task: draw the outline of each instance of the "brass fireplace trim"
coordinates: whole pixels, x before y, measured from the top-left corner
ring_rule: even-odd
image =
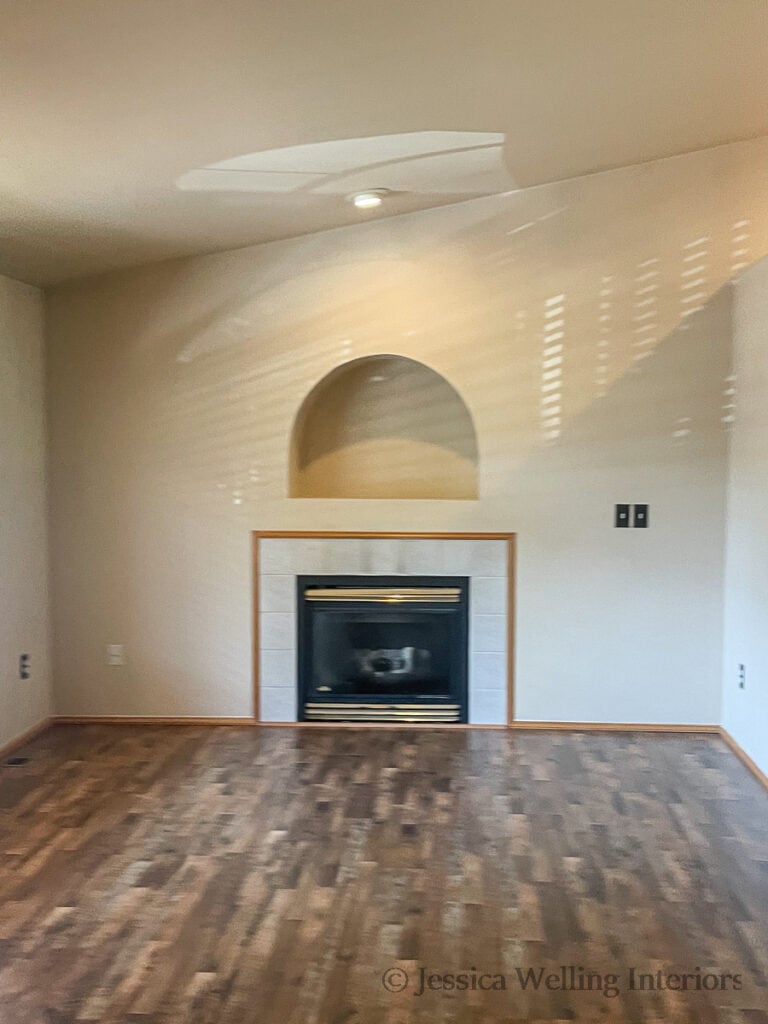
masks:
[[[253,722],[260,723],[260,683],[259,556],[261,539],[300,539],[323,538],[348,539],[413,539],[436,540],[502,540],[507,544],[507,726],[514,725],[515,604],[515,578],[516,534],[503,532],[432,532],[320,531],[289,531],[252,531],[253,576]],[[474,728],[487,728],[482,725]]]
[[[312,588],[304,591],[304,599],[312,601],[327,601],[401,603],[428,601],[435,603],[459,603],[462,591],[458,587],[384,588],[346,587],[348,588]]]
[[[356,702],[318,703],[309,702],[304,705],[307,721],[381,721],[440,722],[458,722],[461,714],[460,706],[456,703],[428,704],[384,703]]]

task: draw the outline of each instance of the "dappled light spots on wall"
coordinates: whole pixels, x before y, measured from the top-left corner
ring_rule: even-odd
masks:
[[[680,443],[686,438],[690,436],[692,431],[691,429],[692,419],[690,416],[681,416],[674,421],[672,435],[674,441]]]
[[[133,421],[128,446],[133,461],[154,467],[144,490],[195,508],[202,504],[235,521],[267,516],[274,504],[295,523],[307,512],[289,501],[291,427],[303,397],[334,368],[388,349],[434,368],[458,390],[471,411],[482,455],[482,507],[503,518],[507,508],[493,506],[518,493],[538,459],[580,449],[579,459],[614,464],[619,443],[631,443],[650,464],[663,452],[696,449],[727,431],[734,410],[722,384],[728,370],[712,367],[707,348],[728,335],[712,305],[742,259],[753,262],[768,250],[768,216],[760,200],[767,144],[733,148],[451,206],[425,213],[128,274],[133,295],[118,302],[108,328],[116,346],[124,346],[123,380],[131,395],[141,393],[148,414]],[[356,505],[354,515],[373,515],[372,507]]]
[[[703,310],[711,292],[707,286],[707,272],[709,260],[709,248],[712,241],[710,236],[706,234],[683,245],[683,269],[681,275],[680,319],[684,327],[687,318]]]
[[[653,355],[654,348],[658,341],[659,324],[658,319],[658,301],[659,257],[652,257],[638,263],[635,278],[636,288],[633,321],[634,346],[635,352],[633,357],[636,362]]]
[[[737,399],[737,378],[735,374],[731,373],[724,380],[722,411],[721,422],[728,427],[735,422],[736,417]]]
[[[601,287],[599,291],[598,316],[597,363],[595,374],[596,396],[601,398],[607,393],[612,328],[613,320],[613,296],[612,275],[604,275],[601,280]]]
[[[750,219],[742,219],[734,222],[731,241],[731,270],[734,275],[749,266],[751,261],[752,249],[750,242]]]
[[[541,417],[542,437],[545,443],[554,443],[561,436],[563,371],[565,344],[565,294],[561,293],[545,299],[543,317],[544,321],[543,332],[541,387]]]

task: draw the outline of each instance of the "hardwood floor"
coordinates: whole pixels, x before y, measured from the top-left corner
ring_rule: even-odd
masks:
[[[274,1024],[476,1024],[525,1021],[768,1024],[768,795],[720,740],[710,737],[588,733],[421,732],[185,727],[59,726],[18,753],[30,757],[28,765],[0,768],[0,1024]],[[705,975],[741,975],[714,992],[628,991],[631,967],[639,974],[688,974],[691,988]],[[517,968],[555,975],[550,988],[522,989]],[[556,991],[562,965],[570,989],[592,971],[603,991]],[[456,973],[465,973],[467,989],[445,991]],[[420,996],[422,969],[434,980]],[[477,985],[501,982],[506,988],[483,992]]]

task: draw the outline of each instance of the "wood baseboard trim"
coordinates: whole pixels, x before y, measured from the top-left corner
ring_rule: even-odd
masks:
[[[259,724],[251,717],[215,717],[121,716],[109,715],[107,716],[56,716],[51,722],[55,724],[74,725],[88,725],[92,724],[111,725],[128,725],[189,726],[252,726]]]
[[[260,722],[255,723],[266,728],[303,728],[307,729],[324,728],[349,728],[445,730],[546,731],[589,732],[636,732],[678,734],[719,735],[720,727],[716,725],[656,724],[634,723],[596,723],[534,722],[513,722],[507,725],[448,723],[346,722]]]
[[[4,760],[20,748],[26,745],[41,735],[49,729],[55,719],[47,717],[17,737],[0,747],[0,760]]]
[[[450,723],[364,722],[261,722],[251,717],[234,718],[218,717],[110,716],[56,716],[45,724],[91,725],[196,726],[242,726],[272,728],[334,729],[411,729],[426,730],[442,729],[455,730],[531,731],[636,732],[680,734],[705,734],[724,735],[720,726],[707,724],[592,723],[580,722],[518,721],[506,725]]]
[[[719,734],[720,727],[712,724],[667,724],[645,723],[605,723],[581,722],[515,721],[510,724],[509,729],[516,730],[607,732],[634,732],[684,734]]]
[[[362,728],[385,729],[445,729],[462,730],[473,729],[507,731],[508,725],[472,725],[456,723],[423,723],[368,722],[262,722],[250,717],[234,718],[194,717],[108,716],[58,716],[51,720],[51,724],[76,725],[100,725],[185,726],[239,726],[273,728],[292,728],[315,729],[339,728],[348,729]]]
[[[719,726],[719,734],[724,742],[746,767],[767,790],[768,788],[768,777],[739,745],[725,728]]]

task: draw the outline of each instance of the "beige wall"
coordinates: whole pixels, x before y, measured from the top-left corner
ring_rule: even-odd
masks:
[[[734,378],[735,422],[731,438],[728,495],[727,565],[726,576],[723,712],[723,725],[762,770],[768,774],[768,261],[764,260],[745,274],[735,287]],[[739,665],[745,666],[745,686],[739,687]]]
[[[36,289],[0,276],[0,747],[51,714],[49,662],[45,459],[45,443],[42,317],[42,296]],[[19,677],[19,657],[23,652],[31,656],[31,679],[22,681]]]
[[[517,712],[522,719],[712,722],[719,720],[726,434],[730,323],[729,293],[718,291],[739,266],[762,256],[768,247],[764,142],[744,144],[280,243],[139,269],[61,287],[50,294],[50,389],[57,686],[62,713],[245,715],[251,712],[250,529],[259,528],[514,530],[518,532]],[[434,368],[462,394],[476,424],[481,461],[478,502],[288,499],[289,432],[301,402],[315,384],[343,361],[381,352],[410,356]],[[613,530],[614,502],[650,502],[650,530]],[[105,644],[125,643],[127,666],[107,668]]]

